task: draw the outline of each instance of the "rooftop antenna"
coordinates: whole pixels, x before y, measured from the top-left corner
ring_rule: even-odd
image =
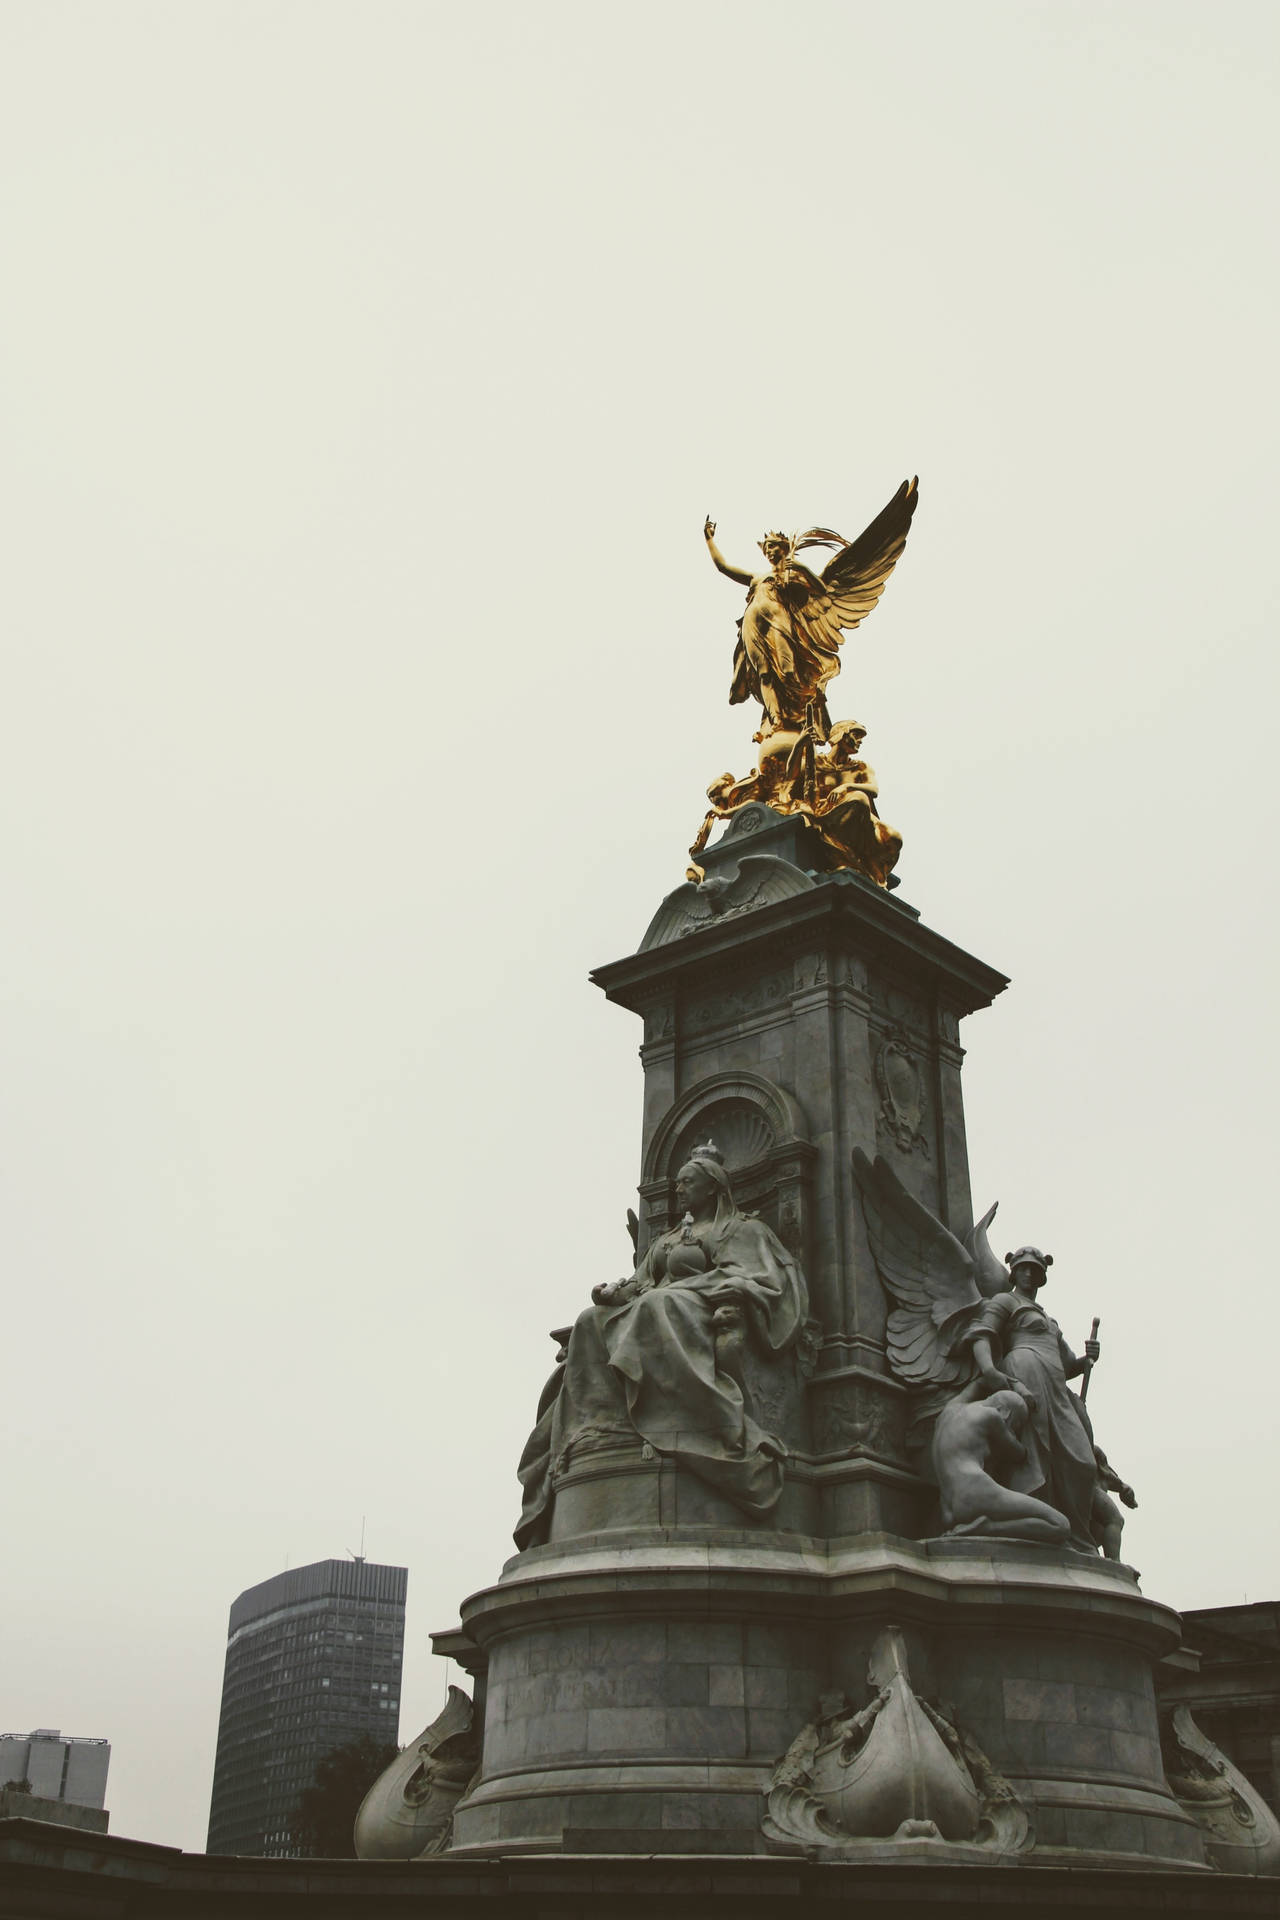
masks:
[[[366,1518],[362,1515],[361,1536],[361,1545],[358,1553],[348,1548],[349,1553],[356,1564],[365,1564],[366,1559],[365,1550],[365,1532]]]

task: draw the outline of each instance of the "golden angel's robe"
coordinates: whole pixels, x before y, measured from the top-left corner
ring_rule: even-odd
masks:
[[[839,669],[840,629],[821,615],[830,609],[830,597],[809,569],[793,562],[772,574],[760,575],[754,582],[740,626],[730,693],[731,705],[752,697],[759,700],[774,728],[798,729],[804,725],[809,702],[817,703],[820,735],[825,739],[830,727],[823,690]]]

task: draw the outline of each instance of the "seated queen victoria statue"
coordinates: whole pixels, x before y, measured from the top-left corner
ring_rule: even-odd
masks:
[[[674,1460],[753,1519],[764,1519],[774,1510],[782,1493],[784,1444],[753,1421],[742,1383],[739,1356],[746,1341],[761,1359],[781,1358],[798,1339],[809,1309],[802,1270],[767,1225],[738,1211],[721,1153],[711,1142],[695,1150],[676,1178],[675,1191],[682,1222],[652,1243],[629,1279],[597,1286],[568,1337],[563,1364],[549,1384],[519,1469],[525,1502],[515,1540],[521,1550],[547,1540],[557,1478],[576,1453],[635,1442]]]

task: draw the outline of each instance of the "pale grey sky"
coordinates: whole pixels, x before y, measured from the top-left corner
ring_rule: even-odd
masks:
[[[967,1025],[966,1093],[976,1203],[1054,1251],[1053,1304],[1073,1340],[1100,1314],[1105,1355],[1089,1399],[1101,1440],[1142,1498],[1127,1541],[1149,1594],[1187,1607],[1280,1595],[1273,1487],[1280,1317],[1274,1268],[1276,178],[1280,17],[1272,4],[860,4],[437,5],[335,0],[7,0],[0,12],[0,482],[5,705],[0,1230],[4,1309],[2,1726],[110,1736],[115,1832],[203,1847],[228,1603],[277,1569],[356,1547],[411,1568],[403,1739],[435,1713],[445,1680],[426,1638],[502,1566],[518,1504],[514,1469],[561,1322],[625,1264],[641,1111],[637,1024],[586,985],[588,967],[630,951],[682,866],[710,777],[750,766],[750,716],[725,704],[738,595],[706,562],[703,514],[740,564],[766,526],[862,526],[911,472],[922,496],[907,555],[875,617],[849,642],[831,709],[865,722],[886,816],[904,832],[903,891],[933,926],[1015,977],[1011,991]]]

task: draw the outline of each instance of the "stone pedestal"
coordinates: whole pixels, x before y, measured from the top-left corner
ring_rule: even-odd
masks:
[[[908,1190],[960,1236],[973,1225],[961,1083],[960,1019],[989,1005],[1007,978],[922,925],[916,910],[851,873],[811,873],[819,853],[805,824],[754,805],[742,809],[722,841],[705,855],[707,882],[678,888],[659,909],[636,955],[595,970],[594,983],[644,1019],[639,1251],[672,1223],[674,1175],[694,1145],[712,1136],[729,1159],[738,1204],[761,1215],[804,1266],[810,1289],[814,1347],[795,1476],[818,1506],[811,1528],[826,1540],[877,1529],[918,1535],[930,1524],[929,1497],[907,1468],[904,1393],[890,1374],[885,1355],[886,1302],[867,1243],[851,1166],[852,1149],[887,1155]]]
[[[495,1849],[631,1852],[767,1853],[761,1818],[776,1764],[825,1694],[863,1700],[869,1651],[887,1625],[903,1630],[916,1689],[975,1739],[1028,1812],[1037,1860],[1126,1859],[1167,1867],[1204,1867],[1200,1833],[1172,1796],[1162,1772],[1151,1668],[1180,1641],[1178,1616],[1140,1596],[1132,1573],[1100,1560],[998,1542],[909,1542],[880,1534],[840,1547],[726,1530],[713,1539],[655,1529],[533,1549],[509,1563],[499,1584],[465,1603],[462,1629],[488,1672],[484,1777],[456,1811],[451,1852]],[[871,1840],[832,1857],[886,1856]]]
[[[924,926],[913,908],[847,872],[827,873],[806,824],[751,805],[706,856],[707,879],[664,900],[636,954],[596,971],[595,984],[644,1019],[639,1252],[677,1223],[675,1176],[695,1146],[712,1137],[728,1162],[736,1206],[763,1219],[808,1274],[811,1320],[783,1360],[741,1375],[747,1409],[788,1447],[782,1501],[756,1523],[638,1436],[592,1434],[557,1461],[546,1542],[516,1556],[436,1645],[471,1671],[484,1728],[482,1769],[454,1812],[450,1856],[521,1852],[756,1855],[787,1850],[834,1860],[1037,1865],[1127,1863],[1205,1874],[1204,1836],[1164,1780],[1152,1670],[1180,1642],[1177,1615],[1142,1596],[1131,1570],[1070,1549],[937,1536],[937,1498],[907,1440],[907,1395],[885,1357],[886,1300],[868,1245],[850,1156],[882,1154],[907,1190],[960,1237],[972,1227],[958,1024],[1004,989],[1005,977]],[[923,1819],[890,1834],[840,1832],[816,1805],[806,1814],[804,1756],[850,1713],[876,1714],[875,1648],[895,1647],[910,1706],[945,1768],[961,1753],[985,1795],[983,1822],[958,1846]],[[581,1299],[548,1304],[567,1323],[600,1275],[582,1275]]]

